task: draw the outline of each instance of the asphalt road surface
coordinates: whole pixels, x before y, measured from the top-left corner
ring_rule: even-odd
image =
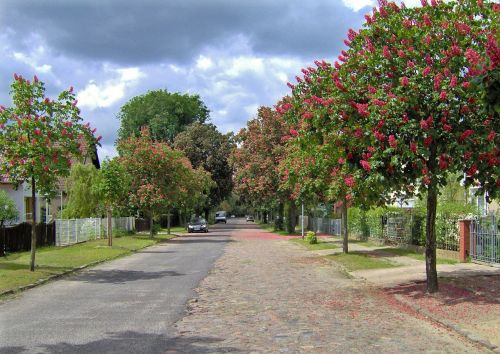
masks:
[[[249,227],[244,221],[232,219],[226,224],[213,225],[208,234],[194,234],[187,237],[177,238],[166,243],[147,248],[136,254],[100,265],[63,279],[26,291],[16,299],[8,300],[0,304],[0,353],[162,353],[170,347],[182,346],[189,352],[189,343],[179,343],[179,339],[174,336],[174,323],[183,317],[186,303],[194,294],[193,290],[207,274],[216,260],[221,255],[230,235],[235,229]]]

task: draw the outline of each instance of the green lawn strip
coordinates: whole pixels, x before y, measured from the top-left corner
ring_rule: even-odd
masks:
[[[344,254],[342,253],[325,256],[329,259],[341,264],[349,271],[366,270],[370,269],[391,268],[400,266],[388,260],[364,253],[356,252],[350,252],[352,253]]]
[[[301,245],[305,247],[310,250],[315,250],[334,249],[339,247],[339,246],[330,242],[324,241],[320,239],[318,239],[318,243],[316,244],[311,244],[306,240],[301,239],[303,238],[293,238],[295,239],[290,239],[290,241]]]
[[[172,233],[170,234],[181,233],[186,233],[187,231],[185,227],[179,226],[175,226],[177,227],[171,227],[170,231]],[[168,230],[167,228],[162,228],[159,233],[160,234],[167,234]]]
[[[274,229],[274,225],[270,224],[265,224],[259,223],[260,227],[265,230],[272,233],[283,236],[296,236],[300,235],[300,232],[295,232],[291,234],[289,233],[285,230],[276,230]]]
[[[397,248],[386,248],[379,250],[382,252],[386,252],[395,255],[400,256],[404,256],[412,258],[417,260],[424,261],[425,261],[425,254],[414,252],[414,251]],[[438,257],[437,260],[437,264],[454,264],[458,263],[458,261],[453,259]]]
[[[0,257],[0,293],[35,283],[51,276],[60,274],[86,265],[104,261],[130,254],[135,251],[157,243],[173,237],[173,235],[163,235],[150,239],[143,235],[138,235],[134,236],[126,236],[114,238],[112,247],[107,247],[107,239],[96,240],[65,247],[44,247],[37,250],[36,259],[36,263],[37,267],[34,273],[29,270],[30,252],[21,252],[10,254],[5,257]]]

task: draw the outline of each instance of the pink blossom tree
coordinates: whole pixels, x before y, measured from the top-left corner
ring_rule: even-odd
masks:
[[[15,74],[11,87],[13,106],[8,108],[0,105],[0,174],[4,174],[13,183],[19,185],[26,181],[31,185],[32,199],[32,229],[30,270],[34,272],[35,266],[36,236],[36,200],[35,196],[36,192],[49,198],[53,196],[57,190],[57,180],[69,174],[72,159],[80,157],[87,151],[91,151],[88,147],[98,143],[100,137],[95,139],[93,135],[95,131],[87,124],[82,124],[82,120],[72,88],[63,92],[54,100],[46,97],[44,84],[35,76],[32,81]]]

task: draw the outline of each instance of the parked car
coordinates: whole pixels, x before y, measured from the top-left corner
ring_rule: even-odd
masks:
[[[203,232],[207,233],[208,231],[208,225],[207,221],[203,218],[199,217],[194,217],[188,224],[188,233],[197,232]]]
[[[215,215],[215,223],[222,222],[227,223],[227,215],[226,211],[217,211]]]
[[[248,215],[246,218],[246,221],[249,222],[254,222],[254,217],[252,215]]]

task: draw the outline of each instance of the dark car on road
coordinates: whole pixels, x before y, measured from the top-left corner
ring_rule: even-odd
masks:
[[[246,221],[249,222],[254,222],[254,217],[252,215],[248,215],[246,218]]]
[[[203,232],[207,233],[208,231],[208,225],[207,221],[203,218],[199,217],[194,217],[188,224],[188,233],[197,232]]]

